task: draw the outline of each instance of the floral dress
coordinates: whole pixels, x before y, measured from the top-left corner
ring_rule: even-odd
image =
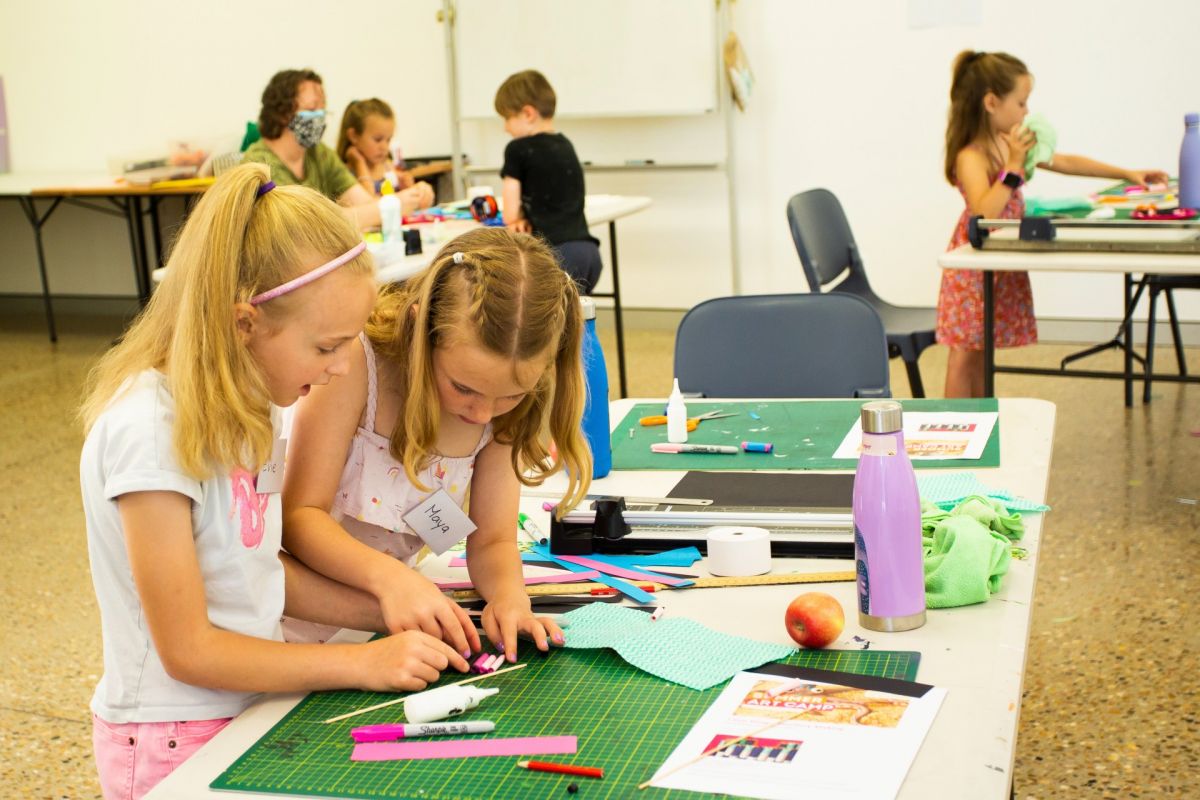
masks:
[[[960,350],[983,350],[983,274],[980,270],[944,269],[937,306],[936,339],[938,343]],[[1023,271],[998,271],[994,274],[994,312],[995,346],[1012,347],[1033,344],[1038,340],[1029,275]],[[968,222],[972,215],[961,182],[957,187],[967,205],[959,219],[947,251],[968,243]],[[1018,219],[1023,216],[1024,202],[1020,188],[1013,191],[1000,216],[1004,219]],[[1000,168],[993,162],[995,173]]]
[[[368,377],[367,404],[353,439],[332,506],[331,515],[353,537],[379,551],[413,566],[424,543],[402,518],[432,493],[442,488],[459,507],[465,506],[477,455],[492,439],[492,423],[486,424],[478,442],[470,454],[460,457],[436,456],[418,472],[417,478],[430,490],[422,491],[410,482],[402,465],[390,455],[390,438],[375,431],[375,422],[378,394],[376,358],[370,342],[364,334],[360,334],[366,358]],[[326,641],[338,628],[285,617],[283,621],[284,638],[290,642]]]

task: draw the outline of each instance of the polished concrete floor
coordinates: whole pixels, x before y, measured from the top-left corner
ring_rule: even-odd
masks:
[[[996,383],[1000,395],[1040,397],[1057,403],[1058,415],[1048,502],[1054,507],[1045,524],[1013,783],[1016,798],[1127,798],[1200,797],[1200,638],[1196,625],[1200,555],[1200,386],[1156,384],[1153,403],[1125,409],[1117,382],[1000,375]],[[88,701],[101,669],[100,632],[88,568],[77,472],[81,434],[73,418],[84,373],[120,328],[113,321],[62,318],[59,344],[48,343],[40,317],[0,318],[0,619],[0,748],[0,796],[28,798],[98,797],[90,751]],[[658,330],[631,330],[627,339],[630,394],[662,397],[669,389],[673,335]],[[1042,344],[1001,357],[1052,366],[1073,347]],[[945,351],[935,347],[921,358],[926,383],[937,393],[944,375]],[[908,385],[893,361],[893,392],[905,397]],[[1200,350],[1189,351],[1190,371],[1200,373]],[[1092,363],[1116,367],[1115,353]],[[1164,369],[1173,363],[1166,349],[1158,357]],[[611,339],[606,339],[610,370],[615,366]]]

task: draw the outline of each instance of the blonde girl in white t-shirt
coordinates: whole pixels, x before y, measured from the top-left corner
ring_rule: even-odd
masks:
[[[104,672],[92,700],[94,749],[104,797],[139,798],[220,730],[260,692],[357,688],[386,691],[422,689],[448,667],[467,671],[464,659],[436,637],[414,630],[365,644],[321,646],[283,643],[279,623],[282,614],[360,629],[385,630],[376,599],[323,577],[279,552],[283,441],[279,438],[278,409],[348,371],[347,343],[355,341],[372,307],[375,291],[373,264],[360,239],[332,202],[307,187],[274,187],[264,166],[244,164],[218,179],[193,211],[170,258],[167,277],[126,335],[96,366],[81,414],[87,435],[79,465],[91,565],[103,626]]]

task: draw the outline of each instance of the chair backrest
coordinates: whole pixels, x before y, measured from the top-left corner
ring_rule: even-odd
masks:
[[[788,202],[787,215],[792,238],[800,259],[811,291],[816,292],[850,268],[853,278],[857,272],[865,278],[852,232],[842,207],[836,196],[827,189],[817,188],[796,194]]]
[[[702,302],[686,313],[678,328],[675,347],[675,373],[682,391],[703,393],[707,397],[890,397],[887,339],[878,314],[866,302],[854,296],[840,293],[814,293],[723,297]]]

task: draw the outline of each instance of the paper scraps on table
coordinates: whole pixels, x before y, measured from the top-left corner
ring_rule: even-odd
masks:
[[[525,576],[524,581],[525,585],[560,583],[568,583],[593,580],[599,577],[600,573],[594,570],[584,572],[533,576]],[[434,578],[433,582],[442,590],[451,590],[470,589],[474,588],[474,583],[469,580],[458,581],[439,578]]]
[[[983,484],[972,473],[922,474],[917,479],[920,497],[948,510],[968,496],[981,495],[999,500],[1011,511],[1034,512],[1042,512],[1050,510],[1049,506],[1022,498],[1016,497],[1006,490],[992,488]]]
[[[794,646],[762,642],[718,632],[686,617],[673,617],[651,620],[650,616],[633,608],[601,604],[593,604],[563,615],[570,625],[570,634],[564,646],[575,649],[612,648],[633,666],[663,679],[701,691],[726,680],[738,672],[786,657],[795,651]]]
[[[415,741],[409,742],[373,742],[356,744],[351,756],[351,761],[386,761],[501,756],[541,755],[546,754],[572,754],[577,752],[577,736],[546,736],[541,737],[488,738],[480,739]]]

